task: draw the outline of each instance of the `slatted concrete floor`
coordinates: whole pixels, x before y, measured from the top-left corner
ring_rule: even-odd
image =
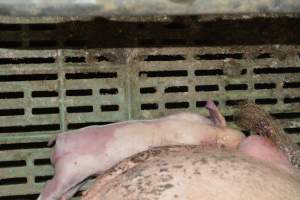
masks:
[[[233,115],[236,109],[235,105],[241,100],[252,100],[263,107],[279,120],[287,133],[296,142],[300,144],[300,45],[249,45],[186,47],[126,47],[119,49],[112,48],[100,49],[59,48],[60,40],[57,47],[47,40],[54,35],[52,25],[47,26],[48,30],[40,30],[33,25],[29,26],[21,26],[20,30],[11,24],[6,32],[6,40],[0,44],[7,47],[0,49],[0,200],[17,199],[35,199],[41,190],[43,185],[51,176],[53,172],[49,159],[51,150],[46,146],[47,141],[57,133],[90,125],[100,125],[130,119],[149,119],[176,112],[188,110],[205,115],[209,115],[204,107],[206,99],[213,99],[233,127]],[[34,32],[35,36],[40,34],[43,42],[24,40],[24,37],[34,37],[27,32]],[[9,42],[11,38],[19,38],[19,32],[24,32],[20,39],[20,44]],[[178,35],[178,24],[173,35]],[[174,24],[169,28],[174,30]],[[150,39],[142,42],[152,42]],[[139,25],[143,31],[143,26]]]

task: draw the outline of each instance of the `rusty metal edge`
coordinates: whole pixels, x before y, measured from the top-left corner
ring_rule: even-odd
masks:
[[[174,0],[125,0],[121,1],[117,0],[104,0],[100,1],[94,0],[75,0],[50,1],[34,0],[24,1],[14,0],[8,1],[4,0],[0,0],[0,23],[56,23],[65,21],[84,20],[89,20],[94,17],[102,17],[127,19],[132,17],[136,18],[150,16],[165,16],[188,15],[208,15],[209,20],[211,16],[220,15],[226,16],[237,15],[240,17],[247,17],[256,16],[273,17],[279,15],[294,16],[300,14],[300,1],[296,0],[286,0],[288,1],[272,0],[263,1],[261,0],[246,1],[238,0]]]

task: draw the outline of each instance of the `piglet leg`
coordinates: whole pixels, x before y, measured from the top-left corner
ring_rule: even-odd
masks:
[[[64,194],[63,195],[60,199],[61,200],[67,200],[74,196],[77,191],[87,182],[85,181],[84,181],[80,183],[74,187],[69,190]]]
[[[54,178],[47,182],[46,186],[43,191],[38,198],[38,200],[55,200],[59,199],[63,197],[66,198],[70,196],[72,194],[73,195],[81,185],[77,185],[78,183],[82,183],[91,174],[90,171],[86,170],[81,170],[83,169],[80,162],[76,162],[75,166],[73,162],[66,162],[66,160],[73,161],[75,160],[73,155],[67,155],[62,159],[58,160],[55,164],[55,173]]]
[[[226,125],[226,121],[222,114],[220,112],[217,107],[214,103],[213,101],[209,100],[208,100],[206,104],[206,108],[207,108],[210,114],[211,119],[214,123],[214,124],[218,126],[225,127]]]

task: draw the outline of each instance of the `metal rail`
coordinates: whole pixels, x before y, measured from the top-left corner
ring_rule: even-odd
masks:
[[[190,15],[215,13],[264,13],[268,12],[277,13],[300,13],[300,0],[287,0],[283,1],[279,0],[54,0],[50,1],[40,0],[29,0],[25,1],[21,0],[0,0],[0,15],[7,16],[114,16],[118,15],[127,16],[163,15]]]

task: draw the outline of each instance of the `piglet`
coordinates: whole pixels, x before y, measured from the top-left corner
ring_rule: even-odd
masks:
[[[240,143],[244,136],[240,131],[226,127],[226,123],[224,118],[220,113],[215,105],[212,101],[208,101],[206,107],[210,113],[210,119],[196,114],[186,112],[170,115],[159,119],[145,120],[129,121],[101,126],[92,126],[64,133],[58,134],[56,138],[56,142],[52,156],[51,161],[55,169],[55,173],[53,179],[48,182],[38,198],[38,200],[65,200],[71,198],[84,183],[86,179],[92,175],[99,175],[122,160],[139,152],[147,150],[153,147],[157,147],[171,145],[215,145],[229,149],[235,149]]]

